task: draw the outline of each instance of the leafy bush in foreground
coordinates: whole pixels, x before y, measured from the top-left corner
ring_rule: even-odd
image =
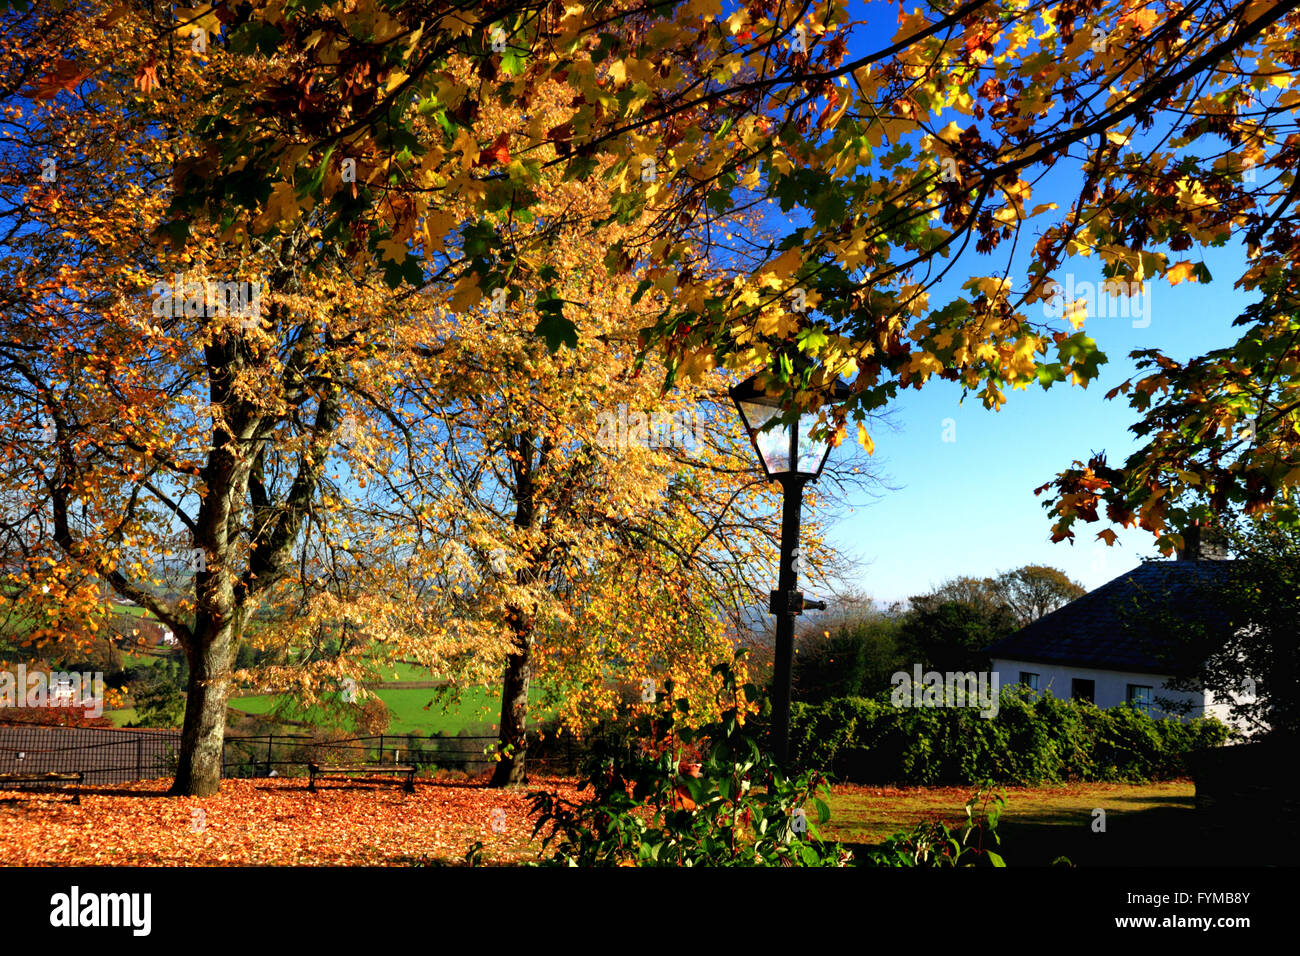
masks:
[[[686,700],[672,701],[671,683],[663,696],[667,710],[652,729],[650,741],[627,737],[598,743],[585,763],[582,789],[592,789],[592,798],[577,804],[545,791],[530,795],[537,822],[533,833],[542,835],[550,866],[843,866],[852,861],[852,855],[838,844],[822,841],[817,828],[829,819],[827,778],[815,771],[787,778],[760,743],[761,733],[752,720],[746,722],[748,703],[760,696],[753,684],[739,686],[732,666],[723,663],[713,669],[722,679],[720,720],[693,730],[679,720],[690,712]]]

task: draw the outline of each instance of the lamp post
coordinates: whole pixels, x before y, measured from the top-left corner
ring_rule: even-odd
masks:
[[[776,616],[772,732],[773,755],[781,766],[787,766],[789,751],[789,731],[792,689],[794,619],[806,609],[825,609],[824,602],[808,601],[798,589],[798,562],[802,493],[804,485],[819,478],[830,450],[829,442],[812,440],[811,433],[817,419],[816,408],[801,413],[794,424],[777,423],[765,429],[768,423],[785,415],[779,399],[757,387],[758,374],[732,387],[730,394],[769,480],[777,480],[782,487],[781,553],[777,589],[770,592],[769,612]],[[851,392],[850,388],[837,380],[832,401],[843,401]]]

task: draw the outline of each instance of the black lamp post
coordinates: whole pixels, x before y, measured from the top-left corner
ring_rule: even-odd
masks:
[[[820,477],[830,450],[829,442],[812,440],[811,433],[818,417],[816,408],[800,413],[795,424],[778,423],[765,430],[766,424],[785,415],[779,398],[768,395],[755,385],[759,376],[755,375],[733,387],[729,392],[769,479],[779,481],[782,487],[781,555],[777,589],[770,593],[769,612],[776,616],[772,733],[774,756],[780,765],[787,766],[789,751],[789,731],[792,685],[794,618],[806,609],[825,609],[824,602],[808,601],[798,589],[798,549],[803,485]],[[836,381],[832,402],[843,401],[851,392],[850,387]]]

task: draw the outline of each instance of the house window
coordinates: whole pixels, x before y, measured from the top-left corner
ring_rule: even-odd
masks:
[[[1127,700],[1132,706],[1146,714],[1151,714],[1153,688],[1149,686],[1129,684],[1127,688]]]
[[[1039,682],[1039,674],[1036,673],[1020,671],[1019,682],[1036,692],[1040,689]]]
[[[1095,681],[1093,680],[1074,678],[1072,681],[1072,698],[1079,700],[1083,700],[1091,703],[1095,703]]]

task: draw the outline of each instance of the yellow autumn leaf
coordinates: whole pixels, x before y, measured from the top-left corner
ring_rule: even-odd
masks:
[[[477,277],[473,275],[466,275],[456,282],[450,302],[453,311],[459,313],[467,311],[476,305],[482,298],[482,293],[479,287]]]
[[[445,239],[447,234],[457,222],[457,218],[455,214],[447,210],[430,210],[425,216],[422,226],[422,232],[426,252],[433,251],[443,251],[445,247]]]
[[[963,131],[961,127],[954,121],[951,121],[942,129],[935,134],[936,138],[946,143],[953,144],[957,142]]]
[[[860,445],[867,451],[868,455],[874,455],[874,442],[867,431],[863,423],[858,423],[858,440]]]
[[[390,238],[379,243],[378,246],[383,256],[384,261],[392,261],[400,264],[404,261],[408,253],[407,252],[406,244],[394,238]]]
[[[1195,282],[1193,271],[1193,264],[1189,261],[1185,260],[1177,263],[1168,270],[1166,275],[1171,285],[1177,285],[1184,281],[1190,279]]]

